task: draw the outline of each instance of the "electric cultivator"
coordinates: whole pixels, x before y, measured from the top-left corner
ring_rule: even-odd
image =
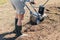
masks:
[[[47,0],[43,5],[39,5],[39,7],[36,7],[32,5],[34,4],[30,4],[33,10],[34,10],[33,12],[30,8],[30,6],[27,6],[26,4],[26,6],[30,12],[30,23],[34,25],[36,25],[43,21],[46,16],[44,13],[45,6],[44,8],[44,5],[50,0]],[[40,9],[38,11],[34,9],[36,8]]]

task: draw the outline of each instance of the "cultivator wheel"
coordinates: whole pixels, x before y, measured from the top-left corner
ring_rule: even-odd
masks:
[[[40,19],[38,19],[32,16],[30,16],[30,22],[32,25],[36,25],[40,23],[44,20],[44,18]]]

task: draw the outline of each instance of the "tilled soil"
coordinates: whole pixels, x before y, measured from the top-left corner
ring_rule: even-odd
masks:
[[[45,12],[47,15],[47,16],[44,20],[44,21],[37,25],[34,25],[28,24],[29,20],[29,16],[31,15],[28,14],[29,12],[27,8],[25,8],[27,12],[26,12],[23,22],[23,27],[22,32],[28,34],[28,36],[20,37],[14,38],[15,34],[13,33],[8,33],[11,32],[14,30],[14,21],[15,13],[16,13],[13,9],[11,5],[12,4],[7,3],[1,6],[0,7],[1,11],[0,9],[0,40],[60,40],[60,1],[56,1],[58,2],[54,1],[52,2],[51,2],[51,3],[46,5],[45,8]],[[57,3],[55,4],[56,3],[52,3],[55,2]]]

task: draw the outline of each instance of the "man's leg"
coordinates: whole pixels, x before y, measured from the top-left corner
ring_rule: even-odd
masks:
[[[18,20],[18,14],[16,14],[15,17],[15,30],[14,28],[13,33],[16,33],[16,28]]]
[[[18,1],[14,0],[11,0],[11,1],[14,6],[14,8],[15,8],[17,13],[15,19],[15,30],[14,30],[16,34],[16,36],[19,36],[23,34],[21,32],[22,28],[22,20],[25,12],[24,8],[25,4],[25,1],[24,3],[19,0]]]
[[[15,27],[16,31],[15,29],[16,33],[16,36],[19,36],[23,34],[21,32],[22,28],[22,21],[24,14],[15,14],[18,15],[18,19],[15,24]]]
[[[13,32],[14,34],[15,32],[17,37],[23,34],[21,33],[22,27],[22,22],[24,15],[25,14],[16,14],[15,19],[15,28]]]
[[[22,21],[24,17],[24,14],[18,14],[18,20],[17,24],[18,26],[22,26]]]

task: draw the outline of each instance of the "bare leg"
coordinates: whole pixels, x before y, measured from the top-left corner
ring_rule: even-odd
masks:
[[[18,14],[18,18],[17,27],[17,31],[16,35],[17,37],[20,36],[29,36],[26,34],[22,34],[21,29],[22,31],[22,21],[24,17],[24,14]]]
[[[15,32],[17,37],[23,34],[21,33],[22,27],[22,22],[24,15],[25,14],[16,14],[16,17],[14,17],[18,19],[19,20],[15,21]]]
[[[20,26],[22,25],[22,21],[24,17],[24,14],[18,14],[18,20],[17,25]]]

